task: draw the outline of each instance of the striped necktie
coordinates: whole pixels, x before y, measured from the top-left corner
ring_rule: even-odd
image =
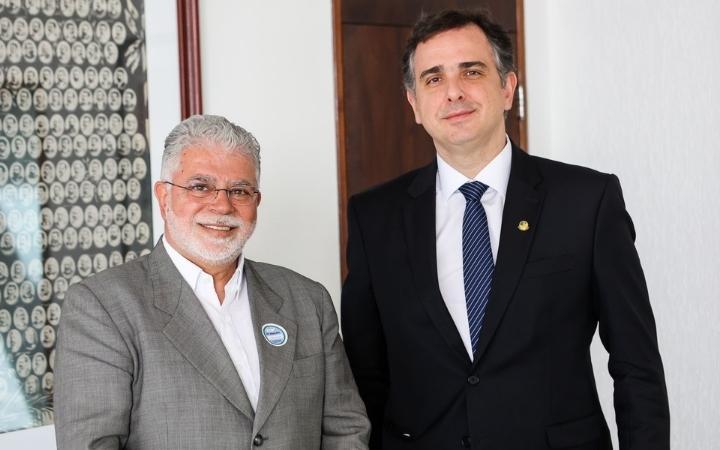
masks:
[[[462,243],[463,257],[463,275],[468,319],[473,355],[477,350],[478,338],[482,328],[487,304],[489,299],[494,270],[494,264],[490,241],[486,214],[480,199],[489,186],[474,180],[463,185],[458,190],[465,196],[466,204],[463,221]]]

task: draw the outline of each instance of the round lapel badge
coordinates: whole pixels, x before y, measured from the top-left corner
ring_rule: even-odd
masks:
[[[278,347],[286,344],[288,339],[286,330],[281,326],[273,323],[269,323],[262,326],[262,333],[265,339],[270,345]]]

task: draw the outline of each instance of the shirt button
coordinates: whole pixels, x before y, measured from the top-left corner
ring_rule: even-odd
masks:
[[[476,385],[478,384],[480,380],[479,377],[475,376],[476,375],[472,375],[467,378],[467,382],[471,385]]]
[[[258,447],[262,445],[264,441],[264,439],[262,435],[258,433],[254,438],[253,441],[253,445]]]

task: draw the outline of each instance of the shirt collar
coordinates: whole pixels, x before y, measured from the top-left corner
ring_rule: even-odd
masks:
[[[437,181],[437,188],[442,197],[447,201],[451,195],[458,191],[458,188],[469,181],[479,181],[485,184],[505,198],[511,167],[512,153],[510,140],[506,137],[506,144],[498,155],[472,179],[470,179],[445,162],[439,154],[437,156],[438,172]]]
[[[169,257],[180,273],[183,278],[188,284],[192,288],[193,292],[197,292],[198,287],[201,276],[212,277],[206,273],[198,266],[183,256],[171,246],[163,234],[162,240]],[[244,255],[239,256],[237,268],[230,280],[225,288],[227,293],[227,288],[233,285],[240,286],[243,277]]]

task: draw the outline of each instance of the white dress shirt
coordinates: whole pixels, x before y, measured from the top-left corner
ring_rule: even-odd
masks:
[[[251,315],[246,279],[243,275],[244,257],[240,256],[237,269],[225,287],[225,297],[222,305],[215,291],[212,276],[206,273],[199,267],[178,253],[163,236],[163,243],[170,258],[182,276],[192,289],[220,337],[239,375],[252,407],[256,410],[260,388],[260,373],[259,358]]]
[[[491,246],[494,261],[496,262],[501,230],[502,217],[511,165],[512,154],[510,141],[506,138],[506,145],[496,157],[471,180],[452,167],[437,155],[438,170],[436,180],[436,228],[437,270],[440,291],[449,312],[459,332],[469,356],[473,359],[464,287],[462,243],[462,228],[466,202],[464,195],[457,189],[468,181],[480,181],[489,187],[483,195],[481,201],[486,213]]]

